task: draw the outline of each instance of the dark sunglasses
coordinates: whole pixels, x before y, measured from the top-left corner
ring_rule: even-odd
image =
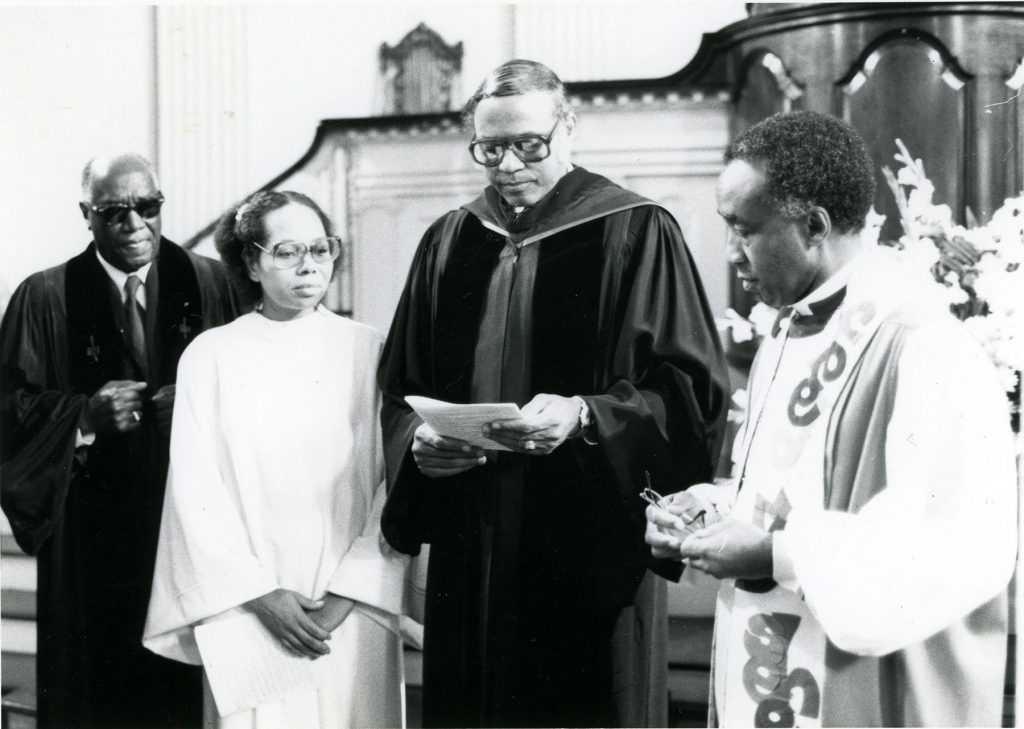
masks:
[[[130,212],[134,210],[142,219],[152,219],[158,216],[164,199],[161,193],[155,198],[147,198],[141,199],[132,204],[125,202],[113,202],[87,206],[94,213],[108,226],[113,226],[122,224]]]

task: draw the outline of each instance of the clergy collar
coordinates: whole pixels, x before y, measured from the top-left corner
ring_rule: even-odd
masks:
[[[572,167],[540,201],[518,213],[504,200],[493,186],[486,188],[483,194],[463,208],[478,218],[484,226],[508,238],[517,246],[527,245],[571,227],[629,208],[654,204],[649,200],[624,189],[604,177],[589,172],[581,167]]]
[[[105,260],[96,246],[95,253],[96,257],[100,264],[113,282],[118,290],[123,295],[125,284],[130,275],[136,275],[140,280],[142,284],[139,289],[143,288],[150,269],[152,265],[151,261],[138,269],[130,273],[120,270]]]
[[[841,295],[836,302],[838,292],[844,289],[850,277],[851,267],[850,262],[846,262],[838,271],[801,299],[792,305],[793,310],[797,315],[806,316],[819,313],[824,309],[834,310],[842,299]]]
[[[772,328],[772,336],[777,337],[783,327],[787,327],[790,336],[798,338],[814,335],[822,331],[829,320],[845,299],[852,268],[849,261],[829,278],[797,302],[781,309]]]

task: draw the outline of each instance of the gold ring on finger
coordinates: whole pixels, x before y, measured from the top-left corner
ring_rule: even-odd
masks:
[[[131,411],[131,413],[133,417],[136,422],[140,422],[141,421],[141,417],[138,411]]]
[[[524,449],[527,450],[533,450],[537,447],[536,446],[535,442],[532,440],[527,440],[524,444]]]

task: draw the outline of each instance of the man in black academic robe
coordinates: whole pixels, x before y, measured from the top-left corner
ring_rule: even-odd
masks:
[[[493,71],[469,104],[476,134],[470,149],[492,183],[478,199],[436,221],[419,245],[379,368],[390,495],[383,514],[383,534],[394,547],[413,555],[429,543],[424,670],[424,724],[428,726],[663,726],[667,723],[664,584],[647,573],[649,568],[673,577],[672,567],[651,559],[644,543],[644,503],[637,495],[648,482],[669,493],[713,476],[723,431],[728,392],[725,365],[701,283],[675,220],[656,204],[567,162],[575,119],[556,75],[540,64],[514,60]],[[525,417],[489,428],[490,437],[511,451],[485,452],[434,432],[403,401],[411,393],[454,402],[516,402]]]
[[[142,648],[141,638],[150,590],[167,468],[170,417],[177,362],[185,346],[202,330],[227,322],[235,316],[235,305],[219,263],[184,250],[160,236],[160,194],[152,167],[143,158],[129,155],[92,161],[86,169],[82,209],[95,238],[86,250],[63,264],[30,276],[17,288],[0,326],[2,503],[20,547],[38,557],[37,664],[39,727],[167,727],[200,726],[203,689],[199,669],[157,657]]]

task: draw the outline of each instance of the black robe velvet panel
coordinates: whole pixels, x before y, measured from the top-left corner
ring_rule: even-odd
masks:
[[[664,676],[643,686],[649,695],[638,699],[630,684],[644,679],[613,673],[613,631],[649,569],[677,578],[678,566],[652,560],[643,541],[645,472],[666,493],[712,477],[721,442],[728,391],[723,357],[703,290],[676,223],[662,208],[578,167],[566,175],[540,203],[516,217],[491,189],[464,209],[447,214],[429,229],[419,247],[385,349],[379,376],[385,402],[382,412],[390,492],[382,520],[385,537],[397,548],[413,555],[430,543],[424,675],[424,720],[427,726],[551,726],[665,723]],[[487,464],[455,477],[433,480],[419,473],[410,454],[411,437],[420,422],[402,398],[415,393],[459,403],[497,399],[523,404],[541,392],[584,396],[594,417],[597,446],[575,438],[542,458],[500,453]],[[656,642],[653,605],[636,606],[645,632],[639,651]],[[632,665],[644,662],[628,655],[617,657]]]
[[[0,387],[2,504],[21,548],[38,556],[37,673],[39,727],[112,727],[199,726],[201,718],[202,695],[200,670],[155,656],[142,648],[141,640],[150,589],[167,469],[169,439],[158,431],[150,398],[161,386],[175,382],[177,362],[185,346],[202,330],[232,320],[237,310],[219,263],[187,252],[164,239],[146,281],[147,362],[136,362],[124,336],[119,292],[96,259],[94,244],[65,264],[29,277],[15,292],[0,328]],[[146,380],[141,428],[129,435],[98,434],[93,445],[75,450],[77,423],[88,397],[108,381],[117,379]]]

